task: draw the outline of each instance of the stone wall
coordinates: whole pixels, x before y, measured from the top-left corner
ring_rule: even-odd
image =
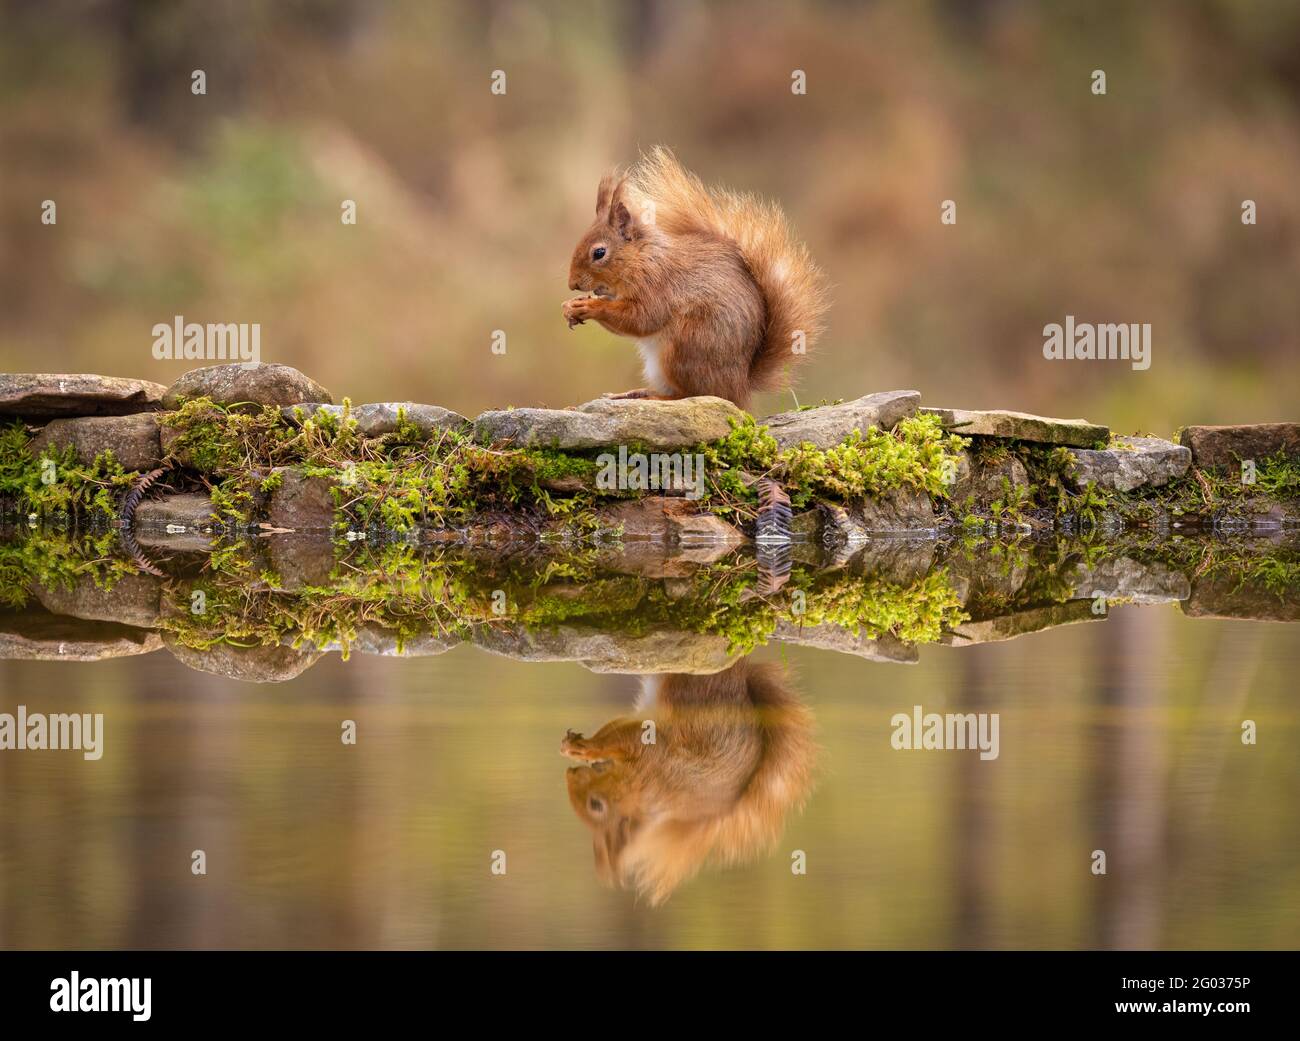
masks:
[[[1042,506],[1044,480],[1060,481],[1066,493],[1088,493],[1084,505],[1108,507],[1119,525],[1141,521],[1166,530],[1225,521],[1264,531],[1289,527],[1300,518],[1295,488],[1216,498],[1207,474],[1223,489],[1249,465],[1280,458],[1300,459],[1300,422],[1184,427],[1176,442],[1153,437],[1114,437],[1104,425],[997,410],[977,411],[923,406],[916,391],[889,391],[831,405],[782,413],[759,420],[780,449],[834,450],[863,430],[890,430],[913,415],[934,415],[945,430],[969,439],[969,447],[950,460],[943,495],[909,484],[852,500],[814,502],[793,520],[792,536],[851,542],[882,533],[931,533],[963,521],[1042,530],[1061,522]],[[520,408],[488,411],[472,420],[435,405],[401,401],[337,406],[329,392],[301,372],[281,364],[212,366],[189,371],[170,388],[145,381],[89,375],[0,374],[0,419],[28,424],[31,454],[71,447],[78,461],[88,465],[108,451],[126,470],[146,473],[162,466],[203,479],[202,468],[178,446],[176,431],[160,420],[189,400],[203,396],[224,407],[278,406],[288,424],[329,418],[353,423],[362,443],[404,430],[432,440],[452,433],[504,451],[535,449],[588,454],[632,445],[641,452],[675,453],[726,437],[744,414],[716,397],[665,401],[599,399],[571,409]],[[754,534],[745,517],[720,518],[687,498],[624,494],[599,507],[602,523],[631,539],[673,542],[734,541]],[[250,520],[280,530],[332,531],[337,520],[339,478],[289,467],[273,470],[273,489]],[[134,514],[139,530],[192,536],[212,530],[219,520],[202,494],[169,476]],[[559,495],[595,491],[589,479],[567,476],[541,482]],[[1034,471],[1053,458],[1067,460],[1057,475]],[[762,475],[745,473],[737,476],[750,486]],[[1170,492],[1186,488],[1185,502]]]

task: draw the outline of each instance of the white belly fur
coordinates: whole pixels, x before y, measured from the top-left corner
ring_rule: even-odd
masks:
[[[637,348],[642,360],[644,376],[647,388],[658,394],[665,395],[672,393],[662,369],[661,359],[663,344],[658,336],[637,340]]]
[[[640,714],[647,714],[656,710],[663,677],[659,675],[651,674],[640,677],[641,691],[635,702],[634,711]]]

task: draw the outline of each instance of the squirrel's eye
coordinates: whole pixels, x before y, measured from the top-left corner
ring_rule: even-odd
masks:
[[[605,247],[599,246],[594,249],[592,254],[593,260],[599,260],[605,257],[607,252]]]
[[[593,813],[598,814],[603,813],[605,806],[604,801],[595,796],[589,796],[588,801],[588,809]]]

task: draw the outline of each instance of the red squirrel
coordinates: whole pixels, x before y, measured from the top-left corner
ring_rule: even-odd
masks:
[[[827,302],[827,282],[804,245],[794,239],[781,209],[754,196],[709,188],[681,166],[671,151],[657,146],[626,175],[610,174],[601,180],[597,193],[595,222],[577,245],[570,266],[570,289],[590,294],[564,302],[563,313],[571,328],[591,318],[612,333],[637,339],[647,387],[605,397],[669,399],[712,394],[746,408],[753,393],[782,387],[790,364],[800,359],[820,331]]]
[[[737,865],[754,860],[777,845],[789,811],[802,806],[812,789],[817,752],[812,717],[783,668],[741,660],[716,675],[669,674],[643,677],[644,697],[633,716],[614,719],[587,738],[570,730],[560,745],[562,754],[582,764],[567,770],[566,783],[572,808],[591,831],[597,874],[604,883],[632,889],[654,906],[664,903],[676,888],[706,865]],[[647,742],[647,719],[655,720],[654,739]]]

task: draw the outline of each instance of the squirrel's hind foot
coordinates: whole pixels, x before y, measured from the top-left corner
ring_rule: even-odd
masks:
[[[601,398],[612,400],[643,399],[654,399],[658,397],[647,388],[638,388],[623,392],[611,392],[603,394]]]

